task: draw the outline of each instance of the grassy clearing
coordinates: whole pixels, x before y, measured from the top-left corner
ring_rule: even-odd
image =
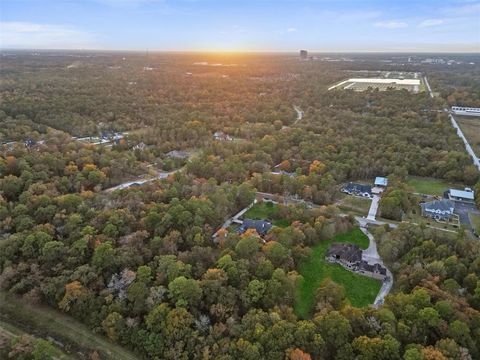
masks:
[[[348,195],[345,195],[338,203],[339,208],[344,211],[352,211],[361,215],[368,215],[368,212],[371,205],[371,199]]]
[[[125,360],[137,360],[138,358],[133,354],[119,346],[109,342],[106,338],[92,333],[86,326],[71,318],[53,309],[42,306],[33,306],[24,304],[16,298],[2,292],[0,292],[0,320],[1,320],[36,336],[43,337],[50,336],[65,345],[65,349],[72,353],[81,352],[87,354],[94,350],[99,351],[104,359]]]
[[[348,271],[338,264],[330,264],[325,261],[325,254],[331,244],[335,242],[346,242],[355,244],[364,250],[368,247],[370,239],[357,228],[345,234],[339,235],[330,240],[321,242],[312,248],[312,252],[310,256],[300,267],[299,272],[303,276],[303,280],[298,285],[295,309],[296,314],[302,318],[308,318],[314,309],[315,303],[315,293],[321,282],[328,277],[338,284],[344,286],[347,300],[351,305],[358,307],[363,307],[372,304],[381,287],[381,282],[377,280]]]
[[[480,214],[470,213],[469,212],[469,216],[471,224],[474,230],[477,235],[480,235]]]
[[[267,220],[271,221],[273,225],[280,227],[286,227],[290,225],[289,221],[285,219],[279,218],[279,205],[269,202],[262,202],[254,205],[243,215],[243,218],[263,220]]]
[[[432,178],[424,177],[412,177],[414,176],[408,178],[407,185],[413,188],[415,192],[423,194],[438,196],[443,196],[444,191],[450,188],[460,186],[448,182],[444,180]]]
[[[467,139],[473,150],[477,156],[480,156],[480,120],[476,117],[466,117],[456,116],[455,118],[461,129],[463,133]]]

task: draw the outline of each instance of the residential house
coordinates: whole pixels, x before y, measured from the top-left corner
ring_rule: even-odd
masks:
[[[142,152],[145,148],[146,150],[146,144],[143,142],[141,142],[133,146],[133,150],[142,150]]]
[[[366,261],[362,261],[359,267],[358,272],[364,275],[381,280],[384,280],[387,276],[387,271],[385,267],[378,263],[372,264],[367,263]]]
[[[372,196],[372,187],[369,185],[359,184],[350,182],[344,186],[341,190],[341,191],[350,195],[354,195],[366,197],[371,198]]]
[[[454,214],[454,208],[455,206],[453,201],[446,199],[437,200],[424,203],[420,204],[422,213],[422,216],[431,218],[440,221],[447,221],[451,219]]]
[[[347,243],[333,243],[327,252],[326,260],[333,263],[339,263],[343,266],[349,269],[354,270],[362,260],[362,252],[360,248],[356,245]]]
[[[326,257],[326,261],[333,263],[338,263],[348,270],[354,271],[363,275],[378,279],[384,281],[387,277],[387,271],[385,267],[378,263],[371,264],[362,259],[363,252],[357,245],[346,243],[333,243],[327,252]]]
[[[218,141],[231,141],[234,139],[231,136],[221,131],[218,131],[214,133],[214,139]]]
[[[250,229],[255,229],[257,233],[261,236],[265,236],[272,227],[272,224],[269,222],[265,220],[259,220],[245,219],[242,224],[238,231],[241,235],[245,232]]]
[[[172,150],[165,155],[168,157],[173,158],[186,159],[189,157],[189,153],[185,151],[179,150]]]

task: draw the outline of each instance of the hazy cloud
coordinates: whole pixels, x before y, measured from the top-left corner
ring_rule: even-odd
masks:
[[[376,27],[384,28],[389,29],[393,29],[404,28],[408,26],[409,25],[405,22],[401,21],[380,21],[382,22],[377,22],[373,25]]]
[[[443,9],[443,12],[453,16],[476,16],[480,15],[480,2],[476,1],[474,2],[468,2],[464,4],[458,4],[457,6],[453,6],[447,7]]]
[[[27,22],[20,22],[15,21],[11,22],[0,22],[0,48],[24,48],[47,49],[61,48],[64,49],[95,48],[94,36],[90,33],[81,31],[69,26],[64,25],[46,24]]]
[[[292,33],[293,32],[297,32],[297,29],[293,27],[291,27],[287,29],[287,32]]]
[[[418,24],[418,27],[421,28],[435,26],[441,25],[445,23],[445,20],[441,19],[427,19]]]

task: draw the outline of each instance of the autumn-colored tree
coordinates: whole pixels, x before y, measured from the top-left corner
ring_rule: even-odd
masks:
[[[290,352],[289,357],[290,360],[311,360],[311,355],[305,352],[300,349],[296,348]]]

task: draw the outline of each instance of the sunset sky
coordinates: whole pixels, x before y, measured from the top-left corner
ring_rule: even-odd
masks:
[[[416,1],[304,0],[69,0],[0,0],[0,48],[66,49],[103,49],[204,51],[295,51],[301,48],[319,51],[480,51],[480,2],[455,0]]]

